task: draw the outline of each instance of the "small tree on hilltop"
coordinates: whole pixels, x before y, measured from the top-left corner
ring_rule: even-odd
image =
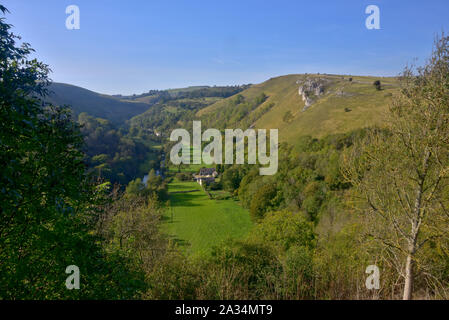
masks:
[[[380,91],[381,89],[381,84],[380,80],[375,80],[373,84],[376,89],[376,90]]]

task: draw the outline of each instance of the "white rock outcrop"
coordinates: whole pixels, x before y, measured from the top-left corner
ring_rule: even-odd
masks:
[[[325,93],[325,85],[327,81],[326,79],[316,78],[318,79],[307,79],[301,82],[297,81],[297,84],[300,84],[298,91],[299,95],[302,96],[302,100],[306,103],[302,111],[306,111],[315,101],[315,100]]]

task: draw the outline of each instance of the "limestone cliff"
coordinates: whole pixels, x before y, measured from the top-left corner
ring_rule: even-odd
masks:
[[[302,81],[297,81],[298,84],[300,84],[298,92],[302,97],[302,100],[306,103],[302,111],[306,111],[318,98],[324,94],[325,90],[325,86],[328,81],[327,79],[319,78],[309,78]]]

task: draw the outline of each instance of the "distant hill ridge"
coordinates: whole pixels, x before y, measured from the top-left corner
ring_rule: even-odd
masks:
[[[106,119],[114,123],[118,124],[146,111],[151,105],[146,103],[138,102],[123,101],[116,97],[97,93],[77,86],[61,83],[53,83],[48,87],[51,93],[45,100],[56,105],[70,105],[75,115],[85,112],[93,116]]]
[[[193,86],[185,88],[162,90],[151,90],[145,94],[127,96],[117,95],[108,95],[97,93],[93,91],[69,84],[53,82],[49,87],[50,95],[44,100],[56,105],[70,105],[76,117],[80,113],[85,112],[93,116],[106,119],[116,124],[122,124],[134,117],[143,113],[156,104],[174,100],[189,99],[194,102],[199,99],[214,98],[214,97],[225,98],[233,95],[249,87],[249,85],[235,86]]]
[[[227,128],[250,128],[279,129],[279,139],[295,145],[299,137],[306,135],[321,137],[331,134],[344,133],[369,126],[382,124],[382,113],[387,110],[393,95],[399,88],[398,78],[392,77],[382,77],[318,74],[293,74],[272,78],[260,84],[222,87],[210,86],[202,86],[165,90],[152,90],[142,95],[124,96],[109,96],[71,85],[54,82],[50,87],[53,93],[48,100],[57,105],[70,104],[75,114],[85,112],[96,117],[104,118],[116,124],[122,124],[129,120],[131,127],[138,131],[156,130],[166,132],[171,129],[181,126],[189,126],[188,122],[194,119],[202,120],[205,127],[222,129]],[[381,83],[381,90],[377,90],[373,83],[378,79]]]

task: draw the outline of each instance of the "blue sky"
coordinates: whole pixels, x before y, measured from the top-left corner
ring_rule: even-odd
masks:
[[[52,67],[52,80],[81,86],[101,93],[118,94],[142,93],[149,90],[182,87],[193,85],[225,85],[262,82],[273,76],[295,73],[326,73],[372,75],[397,75],[405,65],[417,58],[420,64],[429,56],[435,35],[443,30],[449,31],[449,0],[360,0],[278,1],[258,0],[223,1],[207,0],[170,1],[56,0],[0,0],[11,11],[6,20],[14,26],[14,32],[20,35],[36,49],[36,56]],[[67,30],[65,26],[66,15],[65,8],[73,3],[80,8],[81,30]],[[365,26],[365,7],[376,4],[380,9],[380,30],[368,30]]]

